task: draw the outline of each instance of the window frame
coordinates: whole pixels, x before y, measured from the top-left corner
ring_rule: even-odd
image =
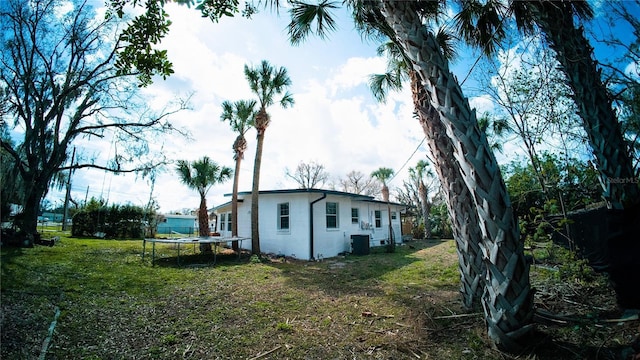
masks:
[[[374,210],[375,226],[377,228],[382,228],[382,211],[380,210]]]
[[[359,213],[359,208],[353,208],[352,206],[351,211],[351,223],[354,224],[359,224],[360,220],[358,219],[360,218]],[[354,214],[354,210],[355,212],[355,217]]]
[[[288,202],[284,202],[282,203],[278,203],[277,206],[277,230],[282,232],[286,232],[290,231],[291,224],[291,220],[290,216],[291,214],[290,207],[290,203]],[[283,205],[286,205],[287,214],[285,215],[282,214]],[[283,227],[283,219],[287,218],[287,227]]]
[[[331,202],[327,201],[325,204],[325,221],[326,229],[329,230],[334,230],[339,229],[339,203],[337,202]],[[335,213],[329,213],[329,209],[330,205],[335,205]],[[330,218],[334,219],[335,224],[331,224],[335,226],[330,226]]]
[[[226,225],[226,213],[221,213],[219,219],[219,225],[217,226],[219,230],[217,230],[221,232],[225,231]]]

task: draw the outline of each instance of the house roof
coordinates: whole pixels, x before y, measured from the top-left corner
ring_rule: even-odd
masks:
[[[292,189],[270,190],[259,191],[259,194],[269,195],[270,194],[297,194],[301,193],[322,194],[342,196],[351,197],[359,201],[369,202],[374,203],[387,204],[387,202],[378,200],[371,196],[339,191],[335,190],[321,189],[310,188],[312,189]],[[213,210],[227,206],[228,206],[232,203],[228,202],[215,207],[214,206]],[[245,195],[243,196],[251,195],[251,191],[238,192],[238,195]],[[401,203],[388,202],[389,204],[399,206],[409,206]],[[223,196],[233,196],[229,193]]]
[[[365,199],[375,199],[371,196],[351,193],[333,190],[323,189],[319,189],[312,188],[308,189],[291,189],[271,190],[267,190],[259,191],[259,194],[282,194],[305,193],[315,193],[333,195],[339,195],[344,196],[355,197]],[[238,195],[251,195],[252,191],[246,191],[244,192],[239,192]],[[225,196],[230,196],[233,194],[225,194]]]

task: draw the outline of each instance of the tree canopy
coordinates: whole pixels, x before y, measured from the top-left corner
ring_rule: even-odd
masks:
[[[116,58],[125,44],[116,36],[123,30],[116,18],[99,19],[87,2],[74,1],[70,10],[60,0],[37,0],[29,2],[9,0],[0,3],[1,28],[4,38],[0,60],[0,87],[3,93],[2,126],[5,133],[12,132],[12,139],[2,136],[1,145],[3,154],[14,166],[10,169],[19,180],[15,183],[30,184],[21,188],[15,200],[22,206],[23,216],[18,225],[26,234],[35,233],[38,208],[52,182],[63,170],[91,168],[114,172],[149,172],[167,161],[148,142],[149,136],[179,131],[169,122],[169,115],[186,107],[184,103],[169,106],[160,113],[148,109],[137,95],[136,72],[115,71]],[[108,161],[98,158],[96,154],[80,152],[73,163],[68,163],[71,150],[78,141],[97,141],[110,142],[114,152]]]

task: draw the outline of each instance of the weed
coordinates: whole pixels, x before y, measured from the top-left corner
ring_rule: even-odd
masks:
[[[276,326],[276,328],[278,331],[287,332],[293,332],[293,326],[287,322],[283,323],[284,322],[278,322]]]

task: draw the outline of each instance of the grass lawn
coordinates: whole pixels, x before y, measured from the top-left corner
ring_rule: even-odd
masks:
[[[539,324],[526,353],[513,356],[497,352],[487,344],[482,313],[464,314],[460,307],[457,257],[454,241],[413,241],[389,255],[376,248],[369,256],[347,256],[312,262],[278,259],[253,263],[246,255],[239,261],[228,251],[219,255],[216,266],[206,266],[208,260],[188,249],[181,248],[181,266],[177,266],[176,251],[169,244],[156,244],[159,259],[151,266],[151,247],[147,243],[147,255],[142,262],[142,241],[76,239],[64,237],[53,247],[38,246],[28,249],[3,248],[1,270],[1,359],[38,359],[46,345],[46,359],[506,359],[514,358],[533,359],[609,359],[611,354],[623,356],[640,331],[638,322],[602,323],[597,321],[563,324]],[[608,290],[589,288],[592,294],[603,294],[596,305],[582,304],[588,316],[599,306],[601,313],[613,311]],[[556,310],[563,297],[547,289],[536,302],[550,310]],[[549,278],[532,270],[532,282]],[[49,340],[48,335],[54,318],[57,322]]]

